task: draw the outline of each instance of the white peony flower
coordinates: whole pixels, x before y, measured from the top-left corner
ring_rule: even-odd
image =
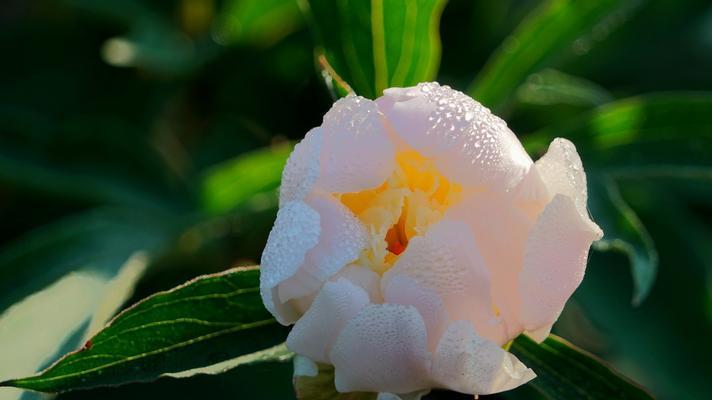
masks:
[[[574,145],[564,139],[555,139],[543,157],[534,164],[505,122],[462,93],[436,83],[424,83],[416,87],[388,89],[376,102],[353,95],[339,100],[325,116],[322,126],[312,129],[291,155],[283,173],[279,212],[262,257],[261,292],[265,305],[283,325],[296,323],[286,342],[291,350],[314,361],[334,365],[336,389],[341,392],[363,391],[405,394],[441,387],[469,394],[488,394],[512,389],[536,377],[533,372],[501,347],[523,332],[540,341],[546,337],[565,304],[583,278],[589,246],[603,234],[587,213],[586,177]]]

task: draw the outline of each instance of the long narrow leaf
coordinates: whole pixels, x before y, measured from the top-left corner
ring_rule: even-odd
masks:
[[[379,96],[385,88],[396,86],[410,86],[419,82],[433,80],[439,67],[440,55],[439,20],[446,0],[362,0],[333,1],[329,0],[309,0],[308,20],[311,24],[330,67],[360,95],[371,98]]]
[[[284,339],[284,333],[263,306],[260,298],[258,284],[259,270],[254,267],[233,269],[220,274],[201,277],[169,291],[156,294],[140,302],[120,314],[104,329],[86,343],[83,348],[66,356],[37,376],[5,381],[1,385],[47,392],[56,392],[141,381],[153,380],[165,374],[204,367],[273,346]]]
[[[550,64],[569,50],[577,40],[585,40],[597,24],[607,24],[615,16],[618,20],[640,1],[630,0],[621,1],[617,0],[582,1],[570,0],[548,0],[533,11],[491,57],[468,91],[473,98],[496,110],[506,104],[515,93],[517,88],[532,73]]]
[[[591,355],[560,338],[552,335],[539,345],[523,335],[514,341],[511,351],[523,362],[535,371],[537,378],[533,380],[527,385],[527,389],[532,389],[545,399],[557,400],[586,398],[585,399],[649,400],[653,397],[639,386]]]

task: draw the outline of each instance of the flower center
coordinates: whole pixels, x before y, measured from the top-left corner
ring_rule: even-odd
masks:
[[[379,274],[389,269],[406,249],[410,240],[415,236],[423,235],[429,226],[441,219],[445,210],[459,200],[462,190],[460,186],[444,177],[435,167],[432,162],[415,151],[406,151],[396,154],[397,167],[389,178],[380,187],[353,193],[345,193],[340,195],[341,202],[352,211],[366,227],[369,237],[369,243],[356,263],[370,268]]]

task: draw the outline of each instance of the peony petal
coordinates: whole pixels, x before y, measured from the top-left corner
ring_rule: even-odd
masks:
[[[412,88],[393,88],[385,90],[383,96],[377,100],[379,108],[394,131],[408,144],[426,157],[431,157],[445,176],[463,185],[472,186],[480,186],[484,185],[504,191],[514,187],[530,168],[532,162],[519,141],[503,120],[493,114],[486,108],[468,96],[447,86],[441,86],[436,83],[424,83]]]
[[[519,277],[519,283],[521,298],[521,321],[527,331],[535,331],[550,326],[558,317],[568,299],[583,279],[590,244],[601,237],[601,230],[586,217],[580,215],[572,199],[562,194],[557,194],[541,215],[532,230],[527,243],[523,270]]]
[[[370,304],[365,307],[344,327],[336,341],[331,354],[332,362],[335,368],[335,382],[338,392],[366,391],[375,392],[407,393],[431,387],[428,375],[430,365],[425,325],[421,316],[414,307],[392,304]]]
[[[413,278],[404,274],[396,275],[389,279],[384,289],[384,300],[386,303],[408,305],[415,307],[422,317],[425,323],[428,337],[428,347],[429,351],[434,351],[441,336],[448,322],[447,312],[444,307],[442,301],[436,292],[421,285]]]
[[[511,192],[512,204],[524,213],[530,221],[535,221],[546,205],[551,200],[551,196],[547,187],[543,180],[539,171],[536,167],[532,167],[523,178]]]
[[[439,344],[433,360],[433,378],[437,384],[444,388],[475,395],[496,393],[512,389],[527,382],[536,376],[533,371],[520,362],[515,356],[507,352],[496,344],[477,335],[475,331],[467,321],[458,321],[453,323],[448,327]]]
[[[418,391],[404,394],[396,394],[392,393],[384,392],[379,393],[376,400],[420,400],[431,391],[428,389]]]
[[[406,250],[392,268],[384,275],[382,287],[387,288],[393,279],[400,275],[410,276],[421,286],[434,292],[440,297],[449,317],[455,320],[465,319],[473,322],[479,331],[485,336],[503,344],[508,340],[500,320],[496,317],[491,295],[490,276],[484,261],[479,252],[479,244],[475,240],[470,229],[464,222],[449,220],[442,220],[429,228],[425,236],[416,236],[410,241]]]
[[[366,234],[365,229],[353,213],[331,196],[311,196],[306,200],[307,204],[320,215],[320,234],[318,244],[308,251],[305,256],[303,266],[291,277],[280,285],[278,291],[279,299],[283,302],[302,297],[318,291],[322,284],[346,265],[357,259],[359,255],[366,245]]]
[[[382,118],[374,102],[359,96],[348,96],[337,101],[325,116],[322,126],[323,134],[323,144],[321,152],[321,175],[316,184],[322,191],[339,193],[354,192],[376,187],[382,184],[395,168],[395,149],[385,130]]]
[[[293,376],[295,379],[299,377],[316,377],[319,373],[318,369],[318,365],[312,360],[306,357],[299,355],[295,355],[293,363]]]
[[[296,317],[295,312],[275,299],[275,293],[277,285],[291,277],[295,274],[303,262],[308,251],[316,245],[319,239],[320,231],[320,218],[318,212],[302,202],[295,201],[286,203],[279,209],[275,223],[271,231],[261,258],[261,264],[260,287],[263,301],[268,310],[277,318],[280,323],[287,324],[293,321]]]
[[[533,224],[525,212],[516,206],[511,198],[505,194],[493,192],[477,192],[465,198],[446,212],[444,218],[461,221],[469,226],[490,274],[494,304],[505,323],[507,333],[504,340],[497,340],[486,333],[478,324],[474,326],[481,335],[502,345],[522,332],[519,324],[518,309],[520,302],[518,292],[518,279],[524,259],[524,250],[530,229]]]
[[[280,190],[280,206],[287,202],[294,201],[303,201],[311,191],[320,173],[320,155],[322,144],[323,136],[321,128],[317,127],[309,131],[301,142],[297,144],[288,159],[282,174]]]
[[[543,326],[543,327],[535,330],[527,331],[523,331],[527,336],[538,343],[542,343],[543,341],[547,339],[551,332],[554,323]]]
[[[574,145],[568,140],[561,138],[556,138],[550,144],[548,150],[535,164],[538,173],[548,190],[549,196],[546,200],[547,204],[556,194],[562,194],[567,196],[572,199],[579,213],[583,216],[589,217],[586,207],[587,203],[587,190],[586,177],[581,160]]]
[[[307,312],[296,322],[287,339],[287,345],[289,349],[297,353],[308,357],[317,362],[330,363],[329,354],[336,338],[348,321],[354,317],[365,306],[369,303],[368,295],[364,290],[342,278],[334,282],[327,282],[316,297]]]
[[[367,292],[372,303],[383,303],[383,297],[381,293],[381,277],[371,269],[369,268],[357,265],[350,265],[341,269],[337,274],[332,277],[334,281],[342,277],[347,279],[354,284],[360,287]]]

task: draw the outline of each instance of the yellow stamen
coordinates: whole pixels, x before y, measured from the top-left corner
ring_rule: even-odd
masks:
[[[461,186],[450,181],[439,172],[432,162],[415,151],[407,151],[396,154],[396,168],[390,177],[379,187],[354,193],[344,193],[340,195],[341,201],[365,224],[370,236],[369,245],[357,262],[381,273],[389,269],[406,249],[410,240],[415,236],[423,235],[428,227],[439,220],[446,209],[459,200],[462,190]]]

